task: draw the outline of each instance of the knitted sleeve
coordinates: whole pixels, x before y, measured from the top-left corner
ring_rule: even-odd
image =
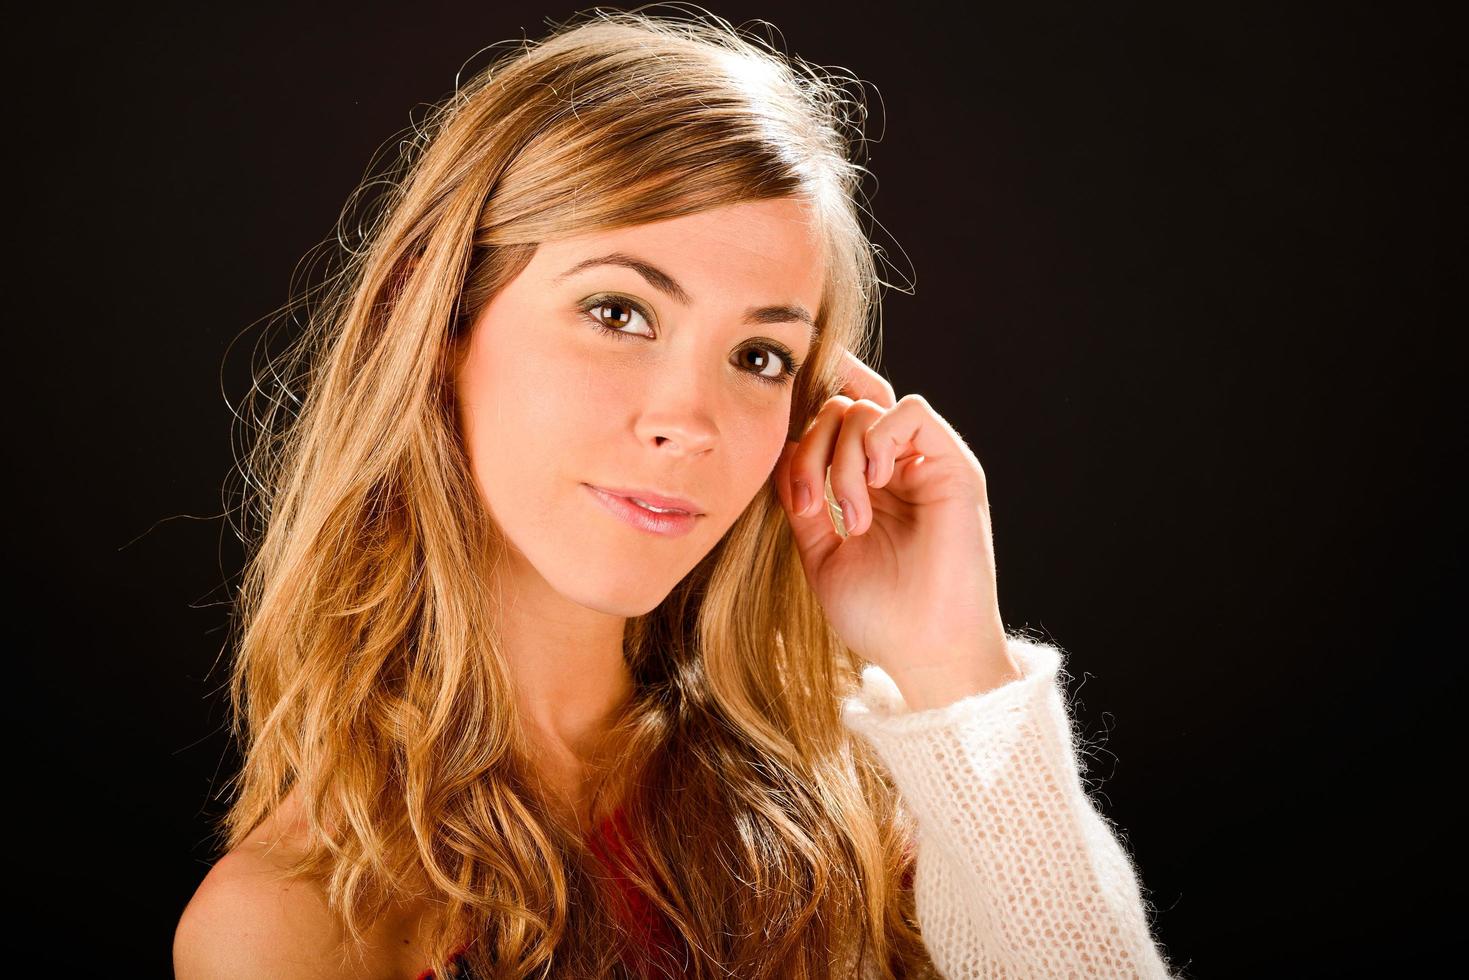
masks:
[[[1056,647],[1012,634],[1008,647],[1022,677],[942,707],[909,711],[895,682],[875,664],[864,668],[861,690],[842,704],[843,724],[872,743],[917,822],[916,910],[924,942],[937,968],[949,980],[980,978],[1170,978],[1170,966],[1153,940],[1136,870],[1109,822],[1088,798],[1080,779],[1078,744],[1059,684],[1062,655]]]

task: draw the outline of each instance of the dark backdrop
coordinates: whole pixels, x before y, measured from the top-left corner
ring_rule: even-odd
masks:
[[[1438,11],[1295,5],[980,4],[970,9],[844,2],[783,8],[720,2],[711,9],[734,22],[770,17],[792,52],[868,81],[873,203],[892,281],[915,289],[886,295],[882,369],[899,393],[920,392],[967,437],[989,475],[1002,607],[1008,626],[1041,631],[1069,650],[1082,728],[1106,747],[1091,763],[1105,810],[1123,828],[1158,911],[1157,934],[1192,977],[1373,975],[1425,964],[1445,925],[1443,876],[1456,861],[1455,776],[1440,749],[1462,677],[1449,608],[1462,565],[1462,517],[1450,504],[1450,463],[1464,453],[1463,425],[1448,383],[1462,379],[1462,347],[1449,329],[1449,207],[1462,197],[1446,159],[1463,115],[1446,111],[1442,91],[1463,64]],[[20,785],[17,888],[34,917],[12,947],[31,966],[92,957],[118,974],[167,975],[173,925],[209,864],[213,793],[238,762],[227,741],[222,646],[241,553],[220,513],[232,463],[229,409],[245,393],[257,322],[286,301],[296,264],[326,236],[376,150],[451,86],[478,49],[572,15],[574,5],[361,2],[239,6],[159,4],[21,15],[10,147],[22,248],[13,285],[11,377],[21,379],[13,479],[36,478],[18,515],[19,734],[13,743]]]

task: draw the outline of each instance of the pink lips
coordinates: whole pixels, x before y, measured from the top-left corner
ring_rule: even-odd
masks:
[[[659,508],[679,510],[698,516],[702,514],[701,506],[686,499],[663,495],[647,490],[632,488],[623,488],[597,485],[596,488],[617,496],[636,499]]]
[[[583,484],[598,501],[611,513],[633,527],[652,533],[673,537],[681,536],[690,532],[701,515],[697,513],[657,513],[640,506],[627,497],[613,491],[587,484]],[[654,506],[685,507],[695,511],[694,506],[686,501],[671,501],[666,504],[661,501],[669,498],[645,497],[639,493],[638,498]]]

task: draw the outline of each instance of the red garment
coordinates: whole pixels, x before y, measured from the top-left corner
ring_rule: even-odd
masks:
[[[645,971],[652,962],[661,961],[667,968],[667,975],[677,975],[680,971],[675,968],[678,963],[676,944],[664,916],[656,910],[644,895],[636,890],[625,876],[617,875],[614,879],[631,906],[633,919],[624,923],[638,940],[642,958],[639,964]],[[615,853],[628,863],[637,863],[629,857],[631,836],[627,827],[623,811],[619,806],[610,817],[605,819],[589,840],[593,853],[610,868],[609,854]],[[906,890],[912,889],[915,867],[910,863],[902,878],[902,887]],[[432,969],[425,969],[414,980],[435,980]],[[467,943],[456,949],[450,958],[453,963],[467,947]]]
[[[661,960],[670,967],[669,976],[678,974],[671,966],[679,962],[674,953],[675,942],[665,919],[625,876],[618,875],[613,879],[631,906],[631,920],[624,920],[628,929],[637,939],[642,961],[638,965],[646,970],[652,961]],[[605,818],[587,842],[595,854],[606,866],[611,867],[609,855],[615,853],[628,863],[635,863],[635,858],[631,857],[630,836],[622,809],[618,807],[610,818]],[[414,980],[436,980],[432,969],[425,969]],[[449,959],[457,961],[467,947],[466,943],[456,949]]]
[[[626,876],[618,875],[613,879],[631,906],[632,920],[624,923],[639,941],[636,949],[640,961],[636,964],[646,975],[654,964],[662,963],[665,971],[654,975],[676,976],[680,971],[676,967],[681,961],[676,952],[676,944],[666,919],[641,892],[637,891]],[[640,865],[622,807],[617,807],[610,818],[604,820],[599,829],[600,833],[593,836],[589,842],[594,852],[604,865],[611,867],[610,854],[615,853],[627,864]]]

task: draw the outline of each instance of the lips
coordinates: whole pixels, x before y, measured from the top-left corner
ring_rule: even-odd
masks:
[[[641,531],[668,538],[682,537],[694,529],[701,514],[678,510],[656,511],[635,502],[632,498],[620,495],[590,484],[583,484],[591,495],[608,512],[626,524]],[[661,499],[682,499],[661,496]]]
[[[660,493],[651,490],[632,488],[622,488],[588,484],[607,493],[634,500],[639,503],[668,511],[674,511],[696,516],[703,515],[702,508],[696,503],[687,499]]]

